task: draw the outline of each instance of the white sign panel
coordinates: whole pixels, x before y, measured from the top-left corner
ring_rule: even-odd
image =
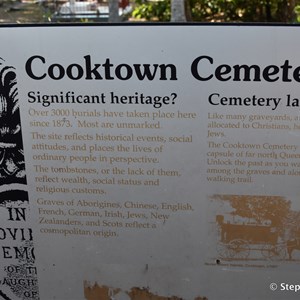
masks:
[[[299,267],[300,261],[300,116],[300,94],[299,27],[293,26],[157,26],[74,26],[0,27],[1,46],[0,87],[0,212],[1,216],[0,237],[0,298],[7,300],[51,299],[68,300],[189,300],[298,299],[300,291]]]

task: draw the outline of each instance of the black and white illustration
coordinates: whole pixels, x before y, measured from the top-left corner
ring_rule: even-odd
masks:
[[[5,66],[5,62],[2,59],[0,67],[0,181],[1,185],[13,183],[26,183],[25,165],[24,158],[20,118],[16,74],[14,68],[9,66]]]
[[[30,227],[28,219],[29,215],[29,199],[27,191],[25,165],[22,136],[18,94],[16,73],[14,68],[6,64],[5,60],[1,58],[0,61],[0,216],[1,220],[0,229],[1,250],[0,254],[2,263],[0,267],[0,299],[20,299],[24,300],[31,299],[39,299],[38,293],[37,276],[35,265],[35,259],[32,230]]]

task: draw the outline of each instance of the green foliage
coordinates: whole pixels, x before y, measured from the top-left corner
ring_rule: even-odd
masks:
[[[297,22],[300,23],[300,5],[298,5],[295,7],[295,11]]]
[[[188,2],[186,6],[190,8],[190,13],[187,15],[191,15],[192,21],[235,22],[293,22],[300,21],[300,0],[183,0]],[[151,1],[147,0],[136,0],[136,6],[133,12],[133,17],[147,20],[170,21],[170,0]]]
[[[191,3],[193,19],[198,21],[209,20],[220,21],[261,22],[292,22],[294,18],[293,13],[293,1],[289,0],[189,0]]]
[[[171,12],[170,6],[171,0],[153,1],[145,1],[137,0],[136,3],[137,4],[134,10],[133,11],[132,16],[137,19],[144,19],[148,21],[170,21],[171,16]]]

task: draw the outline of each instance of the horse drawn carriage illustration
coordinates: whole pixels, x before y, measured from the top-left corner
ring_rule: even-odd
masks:
[[[220,239],[217,248],[218,253],[221,258],[232,259],[239,259],[244,260],[249,259],[251,253],[260,253],[260,258],[274,260],[278,259],[279,260],[285,258],[287,253],[287,242],[283,241],[279,233],[279,229],[269,224],[262,224],[254,223],[254,224],[242,222],[224,222],[224,215],[216,215],[216,221],[219,227],[220,233]]]

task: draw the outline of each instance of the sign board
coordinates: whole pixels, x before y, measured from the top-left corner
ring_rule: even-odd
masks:
[[[300,263],[300,116],[300,93],[299,26],[210,26],[206,25],[106,26],[76,26],[0,27],[1,46],[0,87],[0,191],[1,239],[0,299],[118,300],[283,299],[298,299],[300,291],[299,269]]]

